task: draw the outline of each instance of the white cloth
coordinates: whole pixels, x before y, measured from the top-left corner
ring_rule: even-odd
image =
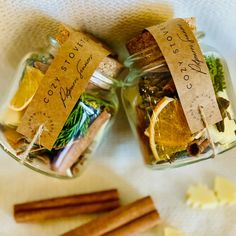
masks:
[[[16,224],[13,219],[13,204],[32,200],[111,188],[118,188],[122,199],[122,203],[127,203],[146,195],[152,196],[165,224],[171,225],[183,231],[189,236],[231,236],[236,235],[236,206],[226,207],[220,207],[214,210],[194,210],[187,207],[185,203],[185,193],[189,185],[199,182],[206,183],[212,188],[214,175],[222,175],[236,182],[236,150],[232,150],[214,159],[176,169],[161,171],[150,170],[143,165],[142,158],[122,109],[118,119],[99,151],[81,177],[73,180],[58,180],[38,174],[20,165],[1,151],[0,166],[0,236],[58,235],[90,219],[90,217],[76,217],[69,219],[51,221],[38,224]],[[236,21],[236,1],[228,0],[195,0],[191,1],[177,0],[168,1],[148,0],[90,0],[86,1],[68,0],[44,0],[40,1],[32,0],[0,0],[0,103],[6,94],[13,79],[14,71],[19,61],[26,52],[45,45],[45,36],[53,30],[59,21],[66,23],[76,28],[81,28],[93,33],[103,39],[118,51],[118,48],[122,59],[124,57],[122,46],[125,40],[145,27],[153,24],[173,14],[177,17],[196,16],[199,28],[207,33],[204,41],[217,48],[226,57],[234,85],[236,73],[236,33],[235,29]],[[158,227],[142,235],[161,235],[162,227]]]

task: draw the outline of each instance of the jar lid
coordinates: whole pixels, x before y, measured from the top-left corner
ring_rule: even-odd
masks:
[[[114,86],[114,80],[118,77],[121,72],[123,68],[123,65],[121,64],[116,60],[110,56],[109,56],[105,58],[104,58],[102,62],[100,63],[98,67],[93,74],[91,78],[91,81],[96,85],[104,89],[110,89],[113,84]]]
[[[113,83],[113,81],[105,76],[101,73],[97,71],[95,71],[92,76],[90,80],[91,80],[91,82],[95,84],[97,86],[101,87],[102,89],[109,90],[111,87]]]

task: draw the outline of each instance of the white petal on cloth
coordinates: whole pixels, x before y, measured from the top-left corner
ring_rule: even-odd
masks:
[[[90,217],[76,217],[72,219],[66,219],[38,224],[21,225],[15,223],[12,217],[12,207],[14,203],[76,193],[88,192],[111,187],[117,187],[120,191],[124,204],[143,196],[151,193],[163,219],[189,235],[206,236],[210,235],[219,236],[229,236],[236,235],[236,207],[220,207],[215,210],[203,211],[193,210],[186,206],[184,197],[185,191],[192,183],[202,182],[210,186],[212,180],[217,174],[236,182],[236,150],[231,151],[215,159],[177,169],[164,171],[154,171],[144,167],[138,147],[129,128],[122,109],[116,123],[99,151],[93,159],[89,167],[79,179],[68,181],[62,181],[39,175],[21,166],[1,151],[0,166],[0,235],[9,236],[15,235],[19,236],[58,235],[88,220]],[[196,16],[200,30],[204,30],[207,34],[204,40],[219,50],[226,57],[232,77],[236,79],[236,26],[236,1],[228,0],[195,0],[191,1],[181,0],[115,0],[111,1],[103,0],[72,0],[68,1],[62,0],[41,1],[31,0],[0,0],[0,103],[8,91],[14,77],[14,71],[22,56],[29,51],[46,45],[45,36],[54,31],[58,21],[89,31],[102,38],[115,49],[119,49],[120,58],[124,58],[124,41],[145,27],[151,25],[169,17],[173,14],[178,17]],[[142,235],[149,236],[158,236],[158,227]]]
[[[220,176],[217,176],[214,181],[214,190],[218,199],[221,204],[231,204],[236,203],[236,184],[231,181],[230,180]]]
[[[218,205],[218,201],[213,191],[206,186],[207,185],[199,184],[195,186],[190,186],[187,192],[187,205],[194,208],[207,209],[216,208]]]

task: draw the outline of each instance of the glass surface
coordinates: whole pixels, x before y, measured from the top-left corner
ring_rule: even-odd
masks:
[[[24,165],[34,170],[47,175],[60,178],[72,178],[80,174],[90,157],[96,150],[102,140],[102,138],[113,121],[118,109],[118,100],[114,85],[115,78],[110,78],[97,72],[90,81],[85,91],[77,102],[66,122],[56,141],[52,150],[48,150],[35,142],[28,152],[27,149],[32,141],[17,132],[16,131],[24,113],[37,89],[38,85],[46,72],[52,61],[56,52],[56,43],[50,39],[51,45],[45,51],[31,52],[23,58],[15,77],[15,86],[11,90],[6,106],[0,116],[0,146],[7,154]]]
[[[130,68],[130,72],[126,79],[126,83],[131,85],[122,88],[122,99],[132,130],[136,137],[138,142],[146,164],[153,169],[163,169],[177,167],[211,158],[236,146],[235,103],[235,96],[226,62],[223,58],[215,49],[201,43],[201,46],[210,72],[217,100],[223,119],[223,121],[194,134],[190,133],[185,119],[173,81],[165,61],[157,61],[156,58],[160,57],[157,49],[153,46],[142,51],[134,54],[127,58],[125,64]]]

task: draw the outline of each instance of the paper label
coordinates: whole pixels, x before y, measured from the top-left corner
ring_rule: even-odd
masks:
[[[41,83],[34,97],[26,111],[18,128],[17,131],[29,138],[33,138],[37,131],[40,125],[44,125],[43,131],[38,142],[43,146],[50,150],[53,146],[67,119],[72,110],[87,86],[90,78],[102,60],[111,53],[99,43],[95,42],[88,36],[80,32],[71,32],[69,37],[63,45],[58,51],[57,55],[53,61]]]
[[[153,36],[159,46],[168,66],[176,87],[179,97],[182,106],[190,129],[193,133],[202,130],[204,127],[199,109],[199,106],[202,106],[205,117],[208,124],[212,125],[222,120],[221,114],[217,102],[209,71],[199,45],[192,31],[186,22],[182,19],[179,18],[168,21],[164,23],[147,28],[147,29]]]

